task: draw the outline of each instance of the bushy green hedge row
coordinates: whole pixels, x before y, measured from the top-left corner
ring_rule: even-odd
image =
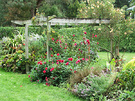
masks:
[[[132,34],[125,35],[119,44],[119,48],[121,52],[135,52],[135,45],[134,41],[135,39],[135,35],[134,33],[130,33]],[[7,36],[11,38],[13,37],[13,35],[20,33],[20,34],[24,34],[25,32],[25,27],[0,27],[0,39],[2,39],[2,37]],[[101,47],[106,49],[110,49],[110,40],[109,42],[105,35],[101,35],[100,32],[93,30],[93,27],[88,27],[90,28],[86,28],[86,30],[84,29],[86,31],[88,32],[87,37],[92,37],[92,33],[93,34],[97,33],[95,34],[98,35],[97,40],[95,40],[99,42],[99,46],[103,46]],[[69,33],[78,33],[78,31],[81,31],[75,28],[66,28],[59,30],[57,27],[57,31],[54,27],[55,32],[56,30],[57,32],[57,34],[63,33],[63,32],[68,34]],[[29,27],[29,33],[36,33],[41,35],[43,33],[44,29],[41,27]],[[84,28],[79,28],[82,30],[84,30],[82,29]],[[105,51],[102,49],[101,49],[101,51]]]
[[[24,34],[25,32],[25,27],[0,27],[0,39],[4,38],[2,37],[7,37],[7,36],[11,38],[13,38],[13,36],[20,33],[20,34]],[[41,27],[29,27],[29,33],[35,33],[42,34],[42,33],[44,29]]]

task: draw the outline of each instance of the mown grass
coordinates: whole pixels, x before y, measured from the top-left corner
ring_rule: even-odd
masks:
[[[110,53],[104,52],[98,52],[99,57],[98,62],[97,61],[94,65],[93,63],[93,66],[103,67],[103,69],[106,65],[106,61],[107,63],[110,56]],[[125,52],[124,54],[124,52],[120,52],[120,59],[121,57],[124,61],[124,64],[123,65],[130,61],[134,56],[135,58],[135,53],[129,53]]]
[[[28,75],[24,74],[13,73],[9,72],[4,72],[4,71],[0,69],[0,101],[83,101],[83,100],[75,96],[66,90],[67,89],[61,88],[50,86],[45,86],[43,83],[39,84],[35,82],[30,82],[29,78],[28,80]]]

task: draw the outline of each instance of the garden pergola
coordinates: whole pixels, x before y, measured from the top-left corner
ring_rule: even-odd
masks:
[[[110,23],[110,20],[102,19],[103,20],[95,19],[88,19],[84,18],[78,19],[77,18],[73,19],[59,18],[55,18],[51,17],[53,18],[47,17],[40,17],[39,19],[39,23],[35,25],[46,25],[47,27],[47,43],[46,41],[47,45],[47,57],[49,60],[49,44],[48,46],[49,40],[49,34],[51,26],[58,25],[63,25],[61,26],[65,25],[69,25],[76,24],[74,25],[83,24],[106,24]],[[25,25],[25,51],[26,59],[28,59],[28,27],[32,25],[33,25],[32,20],[18,21],[20,20],[13,20],[10,22],[20,25]],[[27,63],[26,68],[26,73],[30,72],[29,71],[29,68]]]

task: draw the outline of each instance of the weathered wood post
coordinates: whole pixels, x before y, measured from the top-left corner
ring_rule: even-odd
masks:
[[[25,54],[27,60],[29,58],[28,53],[28,24],[25,24]],[[26,65],[26,73],[29,73],[29,67],[27,62]]]
[[[46,40],[47,48],[47,59],[49,59],[50,58],[49,53],[49,46],[50,34],[49,36],[51,26],[49,21],[49,17],[47,17],[47,42]]]

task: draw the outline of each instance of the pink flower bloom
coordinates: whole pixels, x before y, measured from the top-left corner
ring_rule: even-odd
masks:
[[[43,57],[46,58],[46,56]]]
[[[70,63],[68,62],[65,64],[68,65]]]
[[[67,43],[64,44],[67,45]]]
[[[49,49],[52,50],[52,48]]]
[[[56,62],[56,64],[59,64],[59,62]]]
[[[62,37],[63,39],[63,36]]]
[[[22,86],[23,85],[19,86],[22,87]]]
[[[82,58],[82,60],[85,60],[85,58]]]
[[[61,54],[57,53],[57,57],[58,56]]]
[[[82,61],[78,60],[76,61],[80,62]]]
[[[76,61],[76,65],[77,64],[80,62]]]
[[[68,49],[66,47],[63,49]]]
[[[25,43],[22,44],[25,45]]]
[[[52,57],[53,57],[52,53],[51,56]]]
[[[74,41],[74,40],[73,39],[73,41]]]
[[[75,36],[74,34],[73,36]]]
[[[45,74],[46,72],[44,69],[43,73]]]
[[[54,62],[51,63],[54,64]]]
[[[48,85],[50,84],[46,83],[47,86],[50,86]]]
[[[37,68],[36,69],[37,71]]]
[[[52,38],[52,41],[54,41],[54,38]]]
[[[54,67],[49,70],[51,71],[55,70],[54,69]]]
[[[96,43],[99,44],[99,42]]]
[[[47,68],[46,66],[45,70],[49,69]]]
[[[55,80],[55,77],[54,77],[51,79]]]
[[[71,69],[70,69],[71,71],[73,70]]]
[[[60,47],[62,48],[61,44]]]
[[[48,81],[48,78],[46,76],[45,80]]]
[[[93,68],[94,67],[90,68],[93,69]]]
[[[39,82],[39,80],[36,81]]]
[[[88,61],[88,59],[85,60]]]
[[[73,45],[76,46],[78,44],[76,43]]]
[[[30,78],[30,75],[27,76]]]
[[[94,36],[97,37],[97,35]]]
[[[46,64],[46,62],[43,63]]]
[[[84,32],[84,34],[87,34],[87,32]]]
[[[80,43],[83,44],[83,42]]]
[[[80,52],[80,49],[79,50]]]

